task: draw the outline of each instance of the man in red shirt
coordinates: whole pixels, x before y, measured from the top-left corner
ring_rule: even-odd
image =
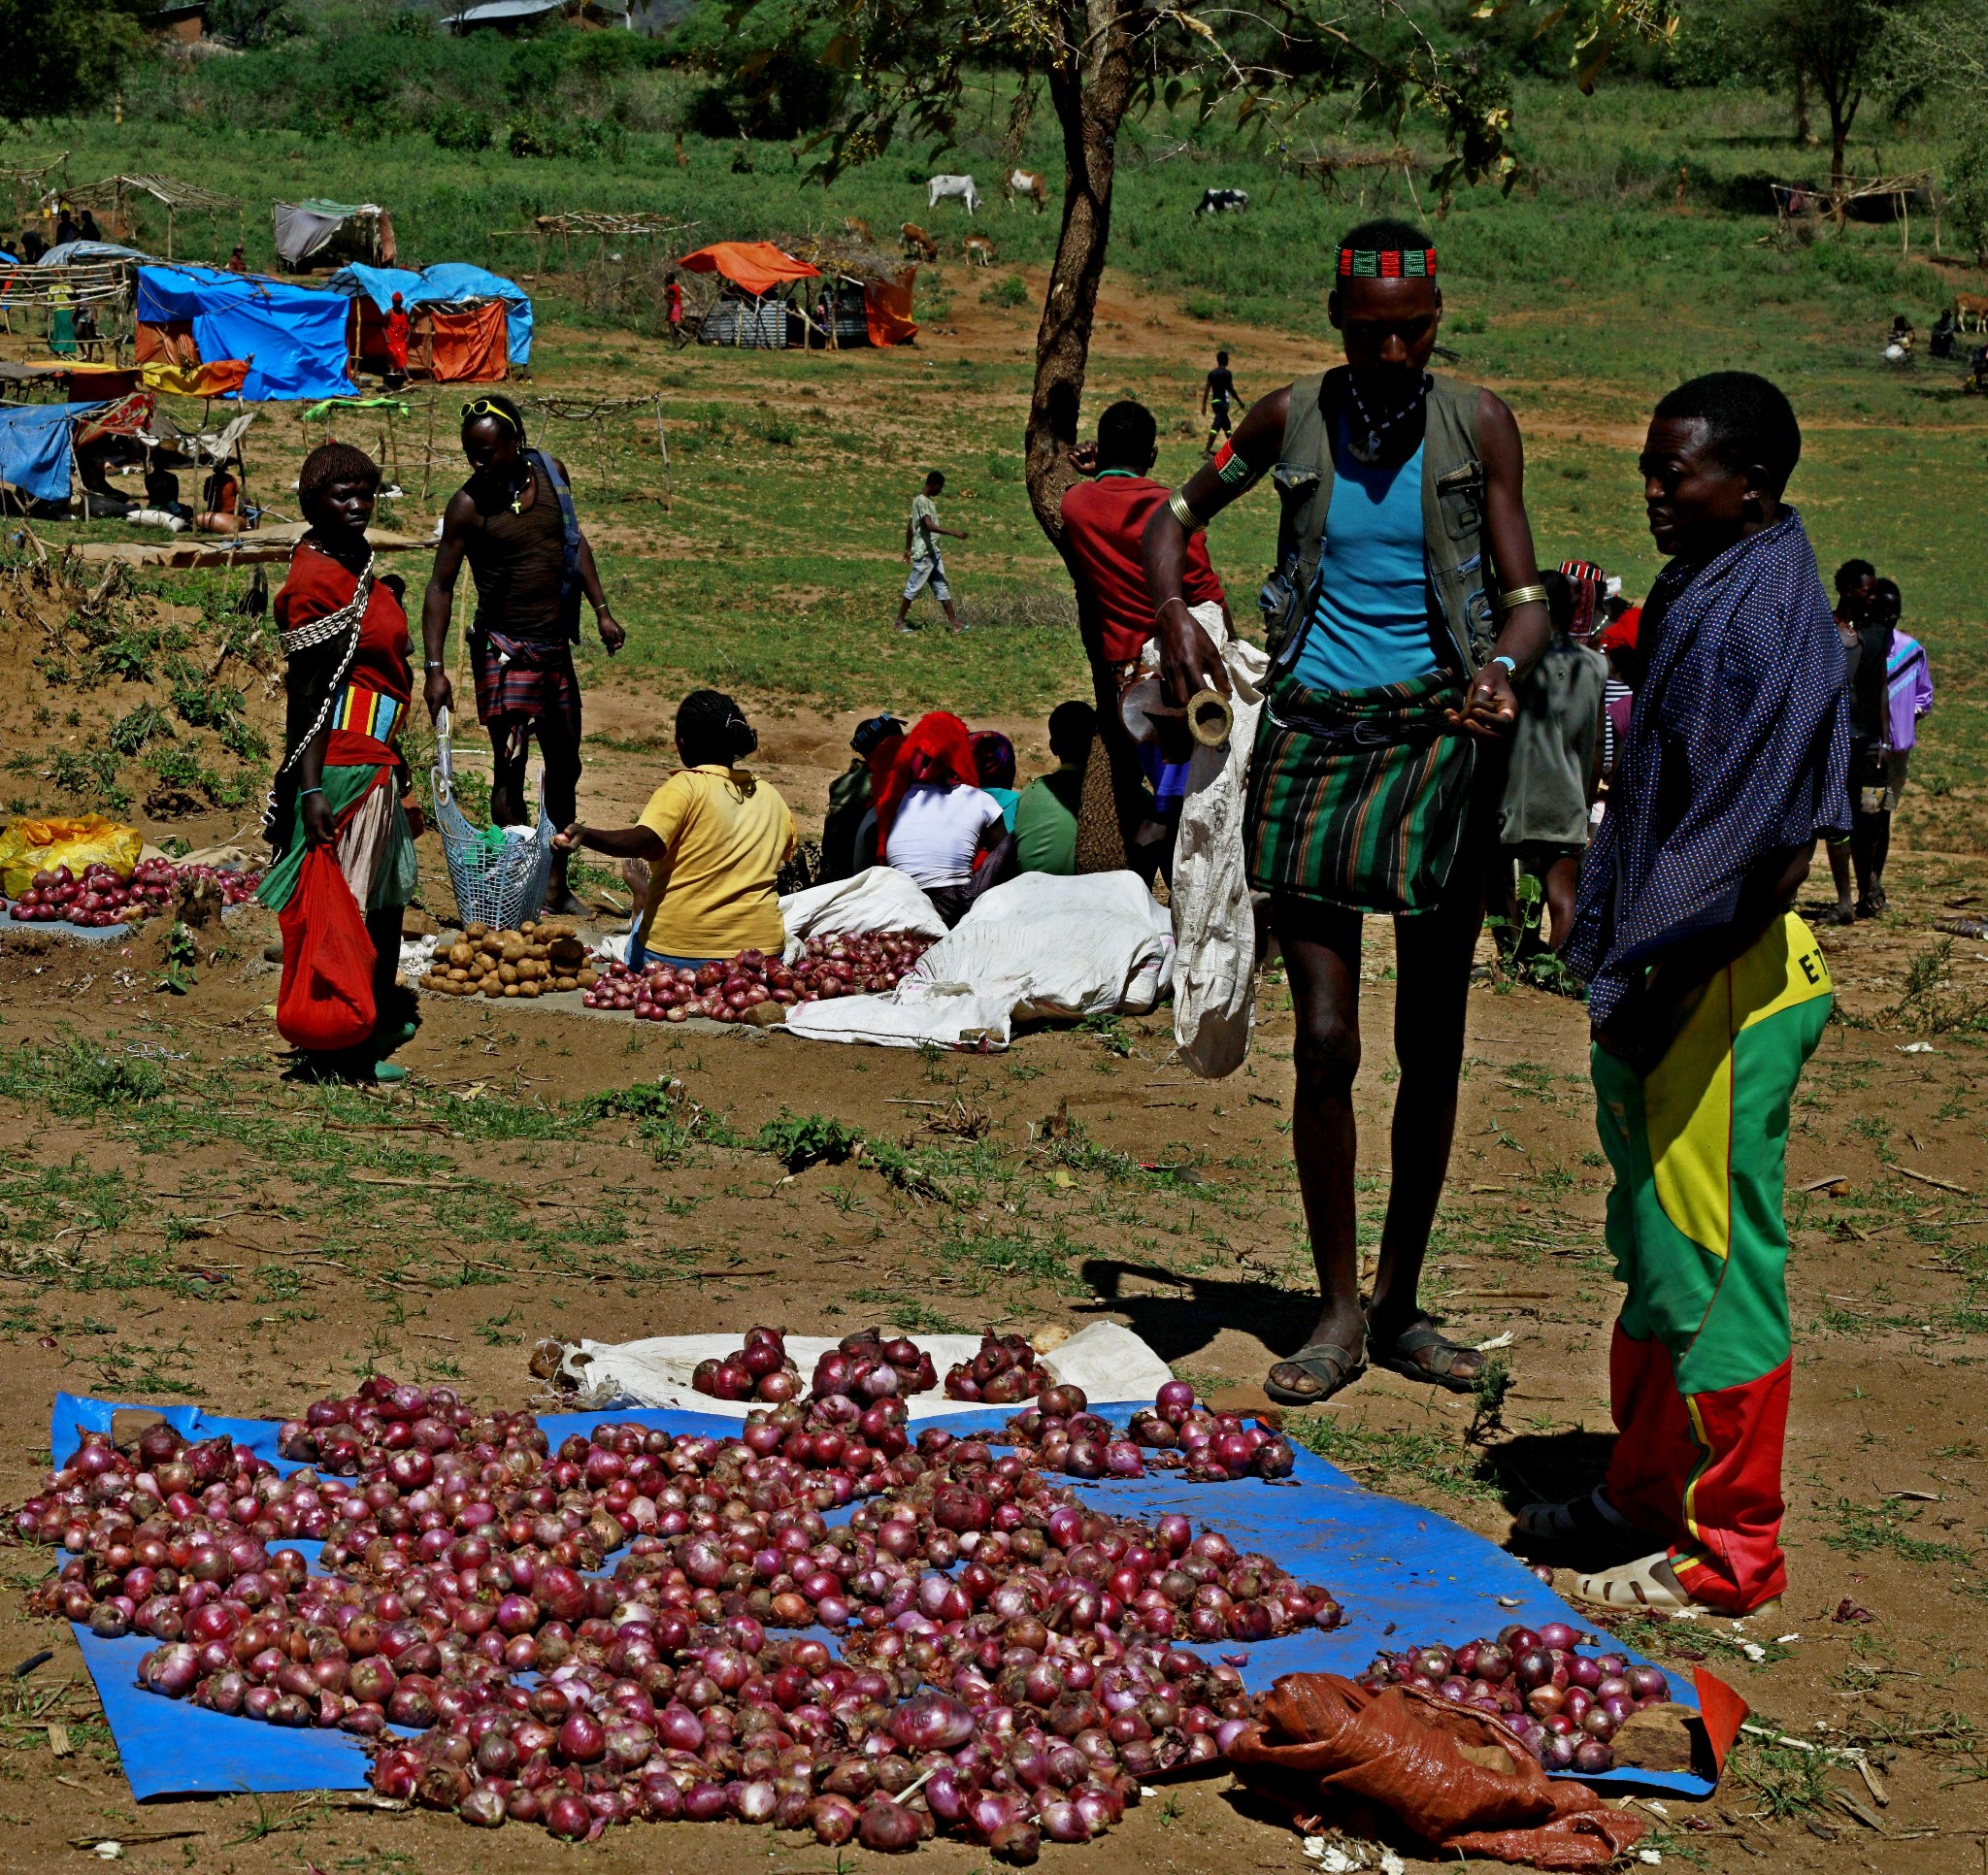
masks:
[[[677,274],[673,271],[666,279],[666,314],[673,349],[681,347],[685,343],[683,301],[682,289]]]
[[[404,308],[402,293],[394,291],[391,298],[391,305],[384,321],[384,342],[388,356],[387,388],[396,390],[406,381],[409,366],[410,319]]]
[[[1096,777],[1087,775],[1085,794],[1100,799],[1107,762],[1124,855],[1113,860],[1148,877],[1157,867],[1170,872],[1191,744],[1183,723],[1158,744],[1134,742],[1119,710],[1119,693],[1145,674],[1140,656],[1155,634],[1155,610],[1145,583],[1141,544],[1148,517],[1170,491],[1148,476],[1157,456],[1155,418],[1143,405],[1126,399],[1110,407],[1100,418],[1094,467],[1080,449],[1074,459],[1090,474],[1071,485],[1061,500],[1062,551],[1076,585],[1082,641],[1092,671],[1101,732],[1093,751]],[[1190,536],[1183,583],[1189,605],[1218,605],[1228,622],[1225,594],[1208,556],[1205,534]],[[1080,823],[1078,865],[1084,871],[1088,845]]]

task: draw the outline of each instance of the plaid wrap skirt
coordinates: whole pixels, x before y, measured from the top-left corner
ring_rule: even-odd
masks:
[[[472,633],[470,650],[479,719],[484,727],[505,719],[555,717],[565,720],[577,740],[580,733],[581,711],[580,693],[569,641],[518,639],[488,630]]]
[[[1463,707],[1466,687],[1454,673],[1439,672],[1403,683],[1350,692],[1314,691],[1283,675],[1273,680],[1260,720],[1250,772],[1247,826],[1249,878],[1257,890],[1287,893],[1364,912],[1414,914],[1435,909],[1451,873],[1468,817],[1477,752],[1475,740],[1451,729],[1443,712]]]

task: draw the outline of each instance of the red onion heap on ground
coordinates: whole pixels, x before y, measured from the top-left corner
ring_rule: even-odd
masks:
[[[1007,1405],[1036,1395],[1048,1383],[1048,1376],[1037,1365],[1035,1352],[1026,1339],[1018,1334],[1000,1336],[984,1332],[981,1346],[971,1362],[953,1365],[945,1376],[946,1397],[966,1401]]]
[[[1455,1649],[1436,1644],[1375,1659],[1361,1681],[1371,1691],[1404,1683],[1497,1717],[1549,1771],[1603,1772],[1613,1767],[1613,1735],[1633,1713],[1672,1697],[1666,1676],[1654,1666],[1631,1663],[1621,1653],[1582,1654],[1578,1647],[1597,1638],[1557,1621],[1535,1630],[1515,1624],[1503,1628],[1496,1639],[1474,1639]]]
[[[105,928],[117,923],[136,924],[170,910],[182,883],[210,878],[218,885],[224,905],[234,905],[249,898],[260,881],[261,872],[224,872],[203,865],[182,867],[163,858],[140,860],[127,880],[120,880],[113,869],[100,861],[85,868],[79,877],[65,865],[36,872],[28,890],[13,902],[12,916],[21,922],[68,922],[91,928]]]
[[[810,939],[792,966],[757,950],[744,950],[727,963],[711,962],[693,969],[655,963],[636,971],[623,962],[609,963],[583,1000],[586,1007],[627,1010],[642,1019],[680,1022],[694,1015],[724,1021],[759,1020],[751,1012],[767,1003],[786,1006],[841,996],[892,990],[930,945],[929,939],[911,934],[874,934]]]
[[[798,1398],[803,1388],[798,1369],[786,1353],[782,1331],[759,1326],[747,1331],[743,1347],[720,1359],[709,1359],[698,1364],[691,1382],[696,1392],[726,1400],[756,1399],[776,1404]]]
[[[286,1476],[222,1438],[192,1445],[159,1423],[127,1454],[92,1433],[17,1516],[17,1534],[69,1552],[37,1601],[110,1637],[136,1630],[159,1642],[139,1668],[149,1690],[280,1726],[340,1728],[376,1742],[375,1787],[487,1826],[532,1821],[572,1839],[637,1818],[766,1822],[888,1851],[944,1831],[1015,1862],[1109,1828],[1151,1774],[1218,1757],[1248,1709],[1240,1675],[1180,1644],[1248,1642],[1342,1619],[1334,1597],[1175,1513],[1146,1526],[1103,1513],[986,1441],[928,1427],[912,1439],[898,1393],[932,1377],[916,1348],[866,1330],[822,1360],[813,1396],[760,1405],[724,1440],[615,1423],[551,1445],[530,1415],[475,1412],[450,1389],[401,1386],[381,1375],[282,1426],[280,1451],[309,1465]],[[320,1538],[322,1575],[282,1542]],[[777,1331],[759,1331],[742,1348],[784,1350]],[[832,1528],[824,1514],[855,1501],[853,1516]],[[618,1551],[611,1580],[587,1575]]]

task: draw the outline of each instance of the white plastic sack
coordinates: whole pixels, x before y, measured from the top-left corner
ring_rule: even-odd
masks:
[[[891,993],[829,1000],[796,1006],[780,1031],[812,1039],[903,1046],[1008,1045],[1013,1021],[1150,1010],[1173,980],[1174,939],[1169,916],[1135,874],[1119,872],[1075,876],[1027,873],[988,891]]]
[[[1203,1078],[1218,1078],[1234,1072],[1247,1056],[1253,1025],[1258,943],[1245,862],[1244,818],[1248,772],[1270,663],[1265,651],[1226,635],[1217,618],[1212,633],[1229,675],[1234,723],[1225,746],[1195,746],[1176,846],[1171,893],[1176,949],[1175,971],[1175,1037],[1182,1064]]]
[[[911,933],[939,939],[947,936],[946,926],[926,895],[903,871],[878,865],[843,879],[822,884],[780,898],[779,905],[786,936],[785,958],[791,964],[800,954],[809,936],[860,935],[874,933]]]
[[[699,1361],[725,1356],[740,1347],[743,1331],[727,1333],[654,1337],[615,1345],[582,1339],[563,1357],[559,1378],[580,1391],[579,1404],[594,1410],[627,1405],[683,1409],[742,1420],[760,1402],[720,1400],[693,1390],[690,1379]],[[1094,1404],[1149,1399],[1174,1375],[1143,1339],[1116,1322],[1095,1322],[1038,1360],[1053,1381],[1080,1386]],[[946,1398],[942,1382],[948,1367],[972,1359],[981,1345],[979,1335],[911,1335],[917,1348],[931,1355],[942,1385],[936,1390],[905,1398],[910,1419],[916,1421],[971,1408],[971,1403]],[[820,1356],[838,1345],[836,1338],[789,1335],[785,1347],[806,1379]]]

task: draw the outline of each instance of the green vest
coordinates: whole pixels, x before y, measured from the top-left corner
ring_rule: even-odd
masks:
[[[1485,477],[1477,440],[1478,387],[1435,375],[1427,398],[1422,462],[1422,506],[1429,584],[1438,623],[1456,650],[1467,674],[1474,675],[1498,636],[1495,616],[1484,587],[1486,569],[1481,539]],[[1295,655],[1304,624],[1315,608],[1318,572],[1335,479],[1330,430],[1320,402],[1327,373],[1299,378],[1292,386],[1281,451],[1272,476],[1282,502],[1277,570],[1263,591],[1271,653],[1279,666]]]

